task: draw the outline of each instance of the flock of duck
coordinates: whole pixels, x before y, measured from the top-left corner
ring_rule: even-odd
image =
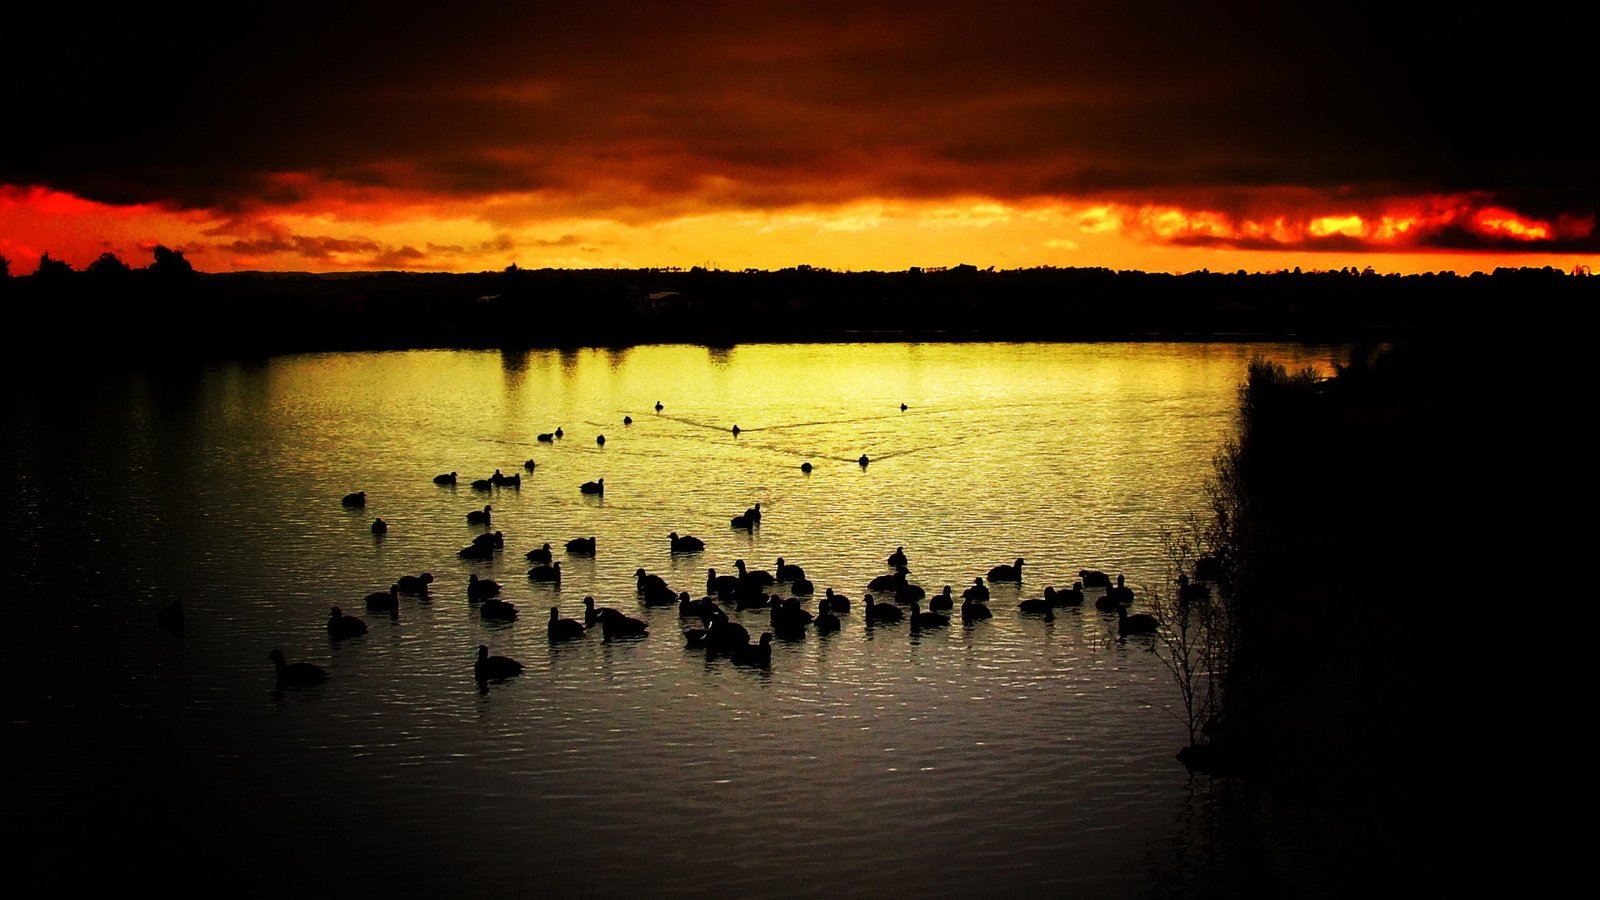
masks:
[[[736,665],[770,667],[773,638],[793,640],[812,630],[822,633],[837,631],[854,606],[849,598],[826,587],[813,613],[802,605],[817,591],[802,567],[778,557],[773,572],[749,569],[743,559],[734,560],[735,575],[708,568],[703,594],[673,588],[661,575],[635,570],[637,601],[644,608],[677,607],[680,620],[698,624],[680,630],[686,647],[704,651],[708,659],[724,657]],[[991,617],[989,583],[1022,584],[1025,559],[994,566],[962,590],[958,601],[951,584],[933,595],[911,580],[908,555],[902,545],[885,559],[886,572],[871,579],[861,603],[866,627],[892,626],[904,621],[913,632],[949,626],[956,617],[966,626]],[[1153,615],[1128,612],[1136,597],[1123,576],[1085,569],[1069,589],[1044,588],[1041,596],[1020,600],[1017,613],[1053,622],[1056,609],[1082,607],[1088,591],[1101,590],[1092,602],[1099,610],[1117,615],[1117,637],[1157,634],[1160,624]],[[647,637],[650,624],[586,595],[582,620],[561,617],[559,605],[550,607],[546,633],[551,644],[582,640],[598,627],[605,640]],[[485,622],[506,623],[518,619],[518,609],[502,597],[502,584],[470,573],[465,584],[466,597]],[[365,599],[366,611],[398,615],[402,594],[428,598],[436,580],[431,573],[401,576],[387,590],[370,593]],[[328,680],[327,671],[309,662],[288,662],[278,649],[270,652],[279,686],[312,686]],[[490,655],[488,645],[479,645],[473,671],[480,687],[518,675],[524,666],[510,657]],[[560,585],[561,567],[549,542],[527,552],[529,582]],[[483,531],[457,553],[463,561],[488,561],[505,551],[505,535],[500,531]],[[334,605],[325,626],[330,639],[336,642],[359,637],[368,631],[366,622]],[[729,615],[729,611],[766,610],[769,624],[756,639]],[[672,554],[696,554],[707,549],[703,539],[674,531],[666,535]],[[729,520],[732,529],[758,529],[764,515],[758,502]],[[472,482],[474,488],[520,487],[521,474],[506,475],[497,469],[491,477]],[[567,540],[564,550],[570,556],[594,557],[598,549],[593,536]],[[1180,577],[1180,598],[1190,601],[1210,592],[1199,569],[1195,584]],[[182,602],[175,602],[160,613],[162,626],[182,628]],[[492,505],[465,514],[468,525],[492,528]],[[342,498],[345,507],[365,508],[366,493],[359,490]],[[603,478],[579,486],[584,494],[603,494]],[[457,472],[436,475],[435,484],[455,485]],[[379,517],[370,528],[375,535],[386,534],[388,525]],[[560,428],[537,437],[545,443],[563,435]],[[536,465],[530,458],[523,466],[530,473]]]

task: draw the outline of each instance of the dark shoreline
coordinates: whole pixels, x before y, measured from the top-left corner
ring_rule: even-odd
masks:
[[[1585,305],[1600,297],[1600,279],[1543,269],[1502,269],[1487,275],[1379,275],[1354,271],[1166,275],[1103,269],[951,270],[843,273],[803,268],[768,272],[644,270],[522,270],[461,274],[176,273],[151,269],[73,272],[0,279],[0,296],[15,327],[53,355],[68,343],[85,362],[134,358],[221,358],[299,352],[441,348],[514,350],[678,343],[723,347],[749,343],[1039,341],[1151,341],[1373,343],[1452,334],[1560,333]],[[26,345],[12,359],[32,356]]]

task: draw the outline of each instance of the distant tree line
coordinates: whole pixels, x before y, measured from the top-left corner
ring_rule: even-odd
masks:
[[[0,289],[13,322],[51,334],[67,334],[99,355],[183,354],[204,356],[311,350],[434,347],[510,348],[625,345],[650,342],[731,343],[837,340],[1000,340],[1285,339],[1311,341],[1372,341],[1449,329],[1562,328],[1575,309],[1586,309],[1600,293],[1600,280],[1547,268],[1499,269],[1491,274],[1379,275],[1367,270],[1163,274],[1095,268],[978,269],[972,266],[892,272],[835,272],[807,266],[771,271],[629,269],[575,270],[509,268],[483,273],[198,273],[178,250],[158,246],[149,267],[133,268],[107,252],[80,272],[46,254],[33,275],[13,278],[0,262]]]

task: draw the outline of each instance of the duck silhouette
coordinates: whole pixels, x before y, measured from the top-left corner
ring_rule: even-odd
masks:
[[[380,517],[375,519],[371,526],[371,532],[375,535],[381,536],[386,534],[388,530],[388,525],[383,518]]]
[[[553,561],[553,556],[550,544],[547,542],[540,547],[529,551],[524,557],[529,561],[537,564],[548,565]]]
[[[433,483],[440,485],[453,485],[457,483],[458,475],[453,471],[449,473],[437,475],[433,479]]]
[[[991,582],[1021,582],[1024,560],[1018,557],[1013,565],[996,565],[989,570],[987,578]]]
[[[527,571],[527,576],[530,581],[548,583],[559,584],[561,579],[561,563],[557,562],[552,565],[546,566],[536,566]]]
[[[1159,624],[1155,617],[1147,614],[1129,614],[1124,606],[1118,605],[1116,609],[1118,616],[1118,633],[1120,638],[1131,635],[1153,635],[1157,633]]]
[[[470,524],[488,525],[491,524],[491,519],[492,507],[489,505],[485,505],[482,510],[469,511],[466,515],[466,521]]]
[[[500,594],[502,588],[499,583],[491,579],[480,578],[475,574],[470,574],[467,586],[467,593],[470,600],[476,601],[494,597]]]
[[[489,655],[489,648],[485,645],[479,644],[474,665],[474,674],[477,681],[481,682],[501,680],[518,675],[523,671],[523,664],[509,657]]]
[[[288,663],[280,650],[273,648],[266,657],[274,662],[277,684],[281,687],[300,687],[320,684],[328,680],[328,673],[322,668],[313,664],[304,662]]]
[[[338,640],[365,635],[368,629],[365,622],[356,617],[343,614],[339,607],[332,607],[327,625],[327,630],[331,638]]]
[[[547,627],[548,637],[551,642],[558,642],[582,638],[585,634],[586,630],[583,624],[575,620],[559,617],[559,607],[550,607],[550,617]]]
[[[566,542],[565,546],[566,552],[570,554],[592,556],[596,554],[597,545],[596,538],[592,536],[575,538]]]
[[[604,479],[601,478],[594,481],[586,482],[580,486],[581,493],[588,495],[603,495],[604,491]]]
[[[903,620],[904,614],[899,607],[889,604],[882,604],[876,603],[872,595],[868,594],[864,596],[865,614],[865,619],[869,624],[882,623],[895,623]]]
[[[342,505],[346,507],[357,508],[364,507],[366,502],[366,495],[364,491],[358,491],[345,495],[342,499]]]
[[[699,552],[705,550],[705,545],[702,540],[691,535],[680,536],[676,531],[669,533],[671,551],[678,553]]]
[[[505,623],[515,621],[518,617],[518,611],[512,603],[496,598],[485,598],[480,607],[480,617],[485,621]]]
[[[771,646],[773,636],[771,632],[764,632],[761,636],[759,643],[746,645],[735,649],[731,655],[732,662],[737,665],[761,667],[769,667],[771,662]]]

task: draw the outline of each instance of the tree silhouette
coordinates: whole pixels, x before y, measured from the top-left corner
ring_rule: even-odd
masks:
[[[114,253],[109,251],[102,254],[86,268],[86,272],[98,279],[110,280],[126,277],[131,271],[129,266]]]
[[[35,277],[45,280],[62,278],[68,275],[73,271],[70,265],[64,261],[53,258],[46,252],[41,255]]]
[[[158,279],[167,280],[186,279],[194,274],[193,265],[185,259],[182,250],[174,250],[163,245],[157,245],[153,251],[154,259],[149,271]]]
[[[0,279],[10,278],[9,264],[10,264],[8,259],[2,255],[0,255]]]

